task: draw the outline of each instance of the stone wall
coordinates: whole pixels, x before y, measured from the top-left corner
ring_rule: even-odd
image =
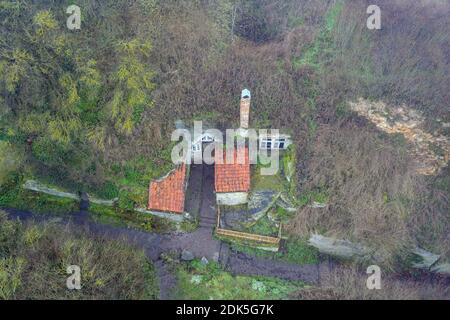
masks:
[[[216,196],[217,204],[222,205],[226,205],[230,206],[237,205],[246,204],[248,201],[248,193],[246,192],[236,192],[232,193],[216,193]]]
[[[321,253],[345,259],[357,259],[361,258],[370,259],[375,263],[382,263],[382,261],[378,261],[369,248],[363,246],[346,240],[327,237],[317,234],[313,234],[309,240],[309,244],[317,249]],[[415,248],[410,251],[419,258],[420,262],[416,262],[411,265],[411,268],[424,270],[445,275],[450,275],[450,263],[441,261],[441,256],[427,251],[420,248]]]
[[[142,208],[136,208],[135,211],[145,214],[149,214],[157,217],[170,220],[176,222],[181,222],[185,220],[186,219],[190,221],[191,217],[188,213],[180,214],[171,213],[161,212],[149,210]]]
[[[80,198],[78,194],[61,191],[54,188],[47,187],[39,182],[32,180],[27,180],[23,186],[25,189],[50,195],[63,198],[67,198],[72,199],[76,201],[80,201]],[[89,202],[101,205],[108,206],[113,206],[118,199],[106,200],[89,197]]]

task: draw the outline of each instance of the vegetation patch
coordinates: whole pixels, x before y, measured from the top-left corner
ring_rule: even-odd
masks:
[[[319,263],[319,254],[317,250],[313,247],[309,246],[306,239],[287,239],[284,244],[283,250],[276,252],[272,252],[258,248],[254,246],[253,247],[241,242],[236,241],[231,243],[231,247],[235,250],[246,253],[250,255],[256,256],[269,259],[277,259],[288,262],[300,265],[309,264],[315,264]]]
[[[306,190],[302,192],[300,197],[297,201],[299,206],[303,206],[315,203],[322,205],[326,205],[328,202],[329,197],[327,193],[326,188],[322,187],[321,188],[319,187],[320,188],[316,188],[313,190]]]
[[[278,237],[279,227],[272,221],[268,218],[266,213],[266,215],[265,216],[261,218],[257,221],[251,226],[244,231],[246,232],[259,235],[267,236]]]
[[[39,213],[67,214],[79,211],[79,205],[78,201],[49,195],[23,189],[21,185],[23,181],[19,175],[11,175],[6,183],[0,186],[0,207],[7,208],[12,208]]]
[[[38,224],[31,222],[24,223],[8,220],[5,213],[0,212],[0,299],[88,299],[157,299],[159,291],[154,267],[142,251],[117,241],[112,241],[90,235],[69,227],[63,229],[60,225],[46,224]],[[66,268],[71,265],[79,265],[81,272],[81,290],[68,290],[66,285],[67,275]]]
[[[261,191],[265,190],[280,191],[280,192],[285,190],[285,185],[286,183],[283,178],[281,174],[281,168],[276,175],[262,175],[261,172],[262,165],[258,164],[252,168],[251,182],[252,186],[251,187],[253,191]]]
[[[101,223],[115,225],[113,226],[128,227],[147,232],[166,233],[176,230],[176,223],[167,219],[165,219],[134,211],[129,211],[118,208],[108,207],[91,203],[89,210],[92,214],[94,221]]]
[[[195,260],[190,263],[180,266],[177,271],[178,283],[176,298],[181,299],[204,300],[217,300],[221,299],[228,300],[251,300],[274,299],[284,299],[288,298],[289,294],[304,286],[299,282],[292,282],[266,277],[234,276],[222,270],[218,264],[211,262],[205,265],[200,260]]]
[[[343,4],[342,1],[337,1],[333,6],[329,8],[325,16],[324,22],[320,31],[314,42],[309,46],[301,57],[293,60],[295,69],[307,65],[319,69],[323,67],[324,62],[329,61],[333,54],[333,43],[332,32],[337,22],[339,15],[343,8]]]
[[[298,264],[315,264],[319,262],[319,255],[318,250],[308,245],[307,239],[288,239],[285,244],[285,252],[283,255],[284,260]]]
[[[180,224],[180,230],[188,233],[193,232],[197,229],[199,225],[199,221],[196,219],[192,221],[190,220],[184,219]]]

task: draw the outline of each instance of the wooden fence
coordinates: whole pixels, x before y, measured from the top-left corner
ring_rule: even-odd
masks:
[[[253,234],[237,231],[226,229],[220,228],[220,219],[221,215],[220,210],[220,206],[218,206],[217,222],[216,231],[215,229],[217,235],[231,238],[250,241],[263,244],[280,247],[279,246],[281,238],[281,222],[280,225],[279,233],[278,237],[263,236],[261,235]]]
[[[223,229],[216,229],[216,234],[222,236],[238,239],[243,240],[247,240],[259,243],[271,245],[275,246],[279,246],[280,240],[279,238],[258,235],[231,230]]]

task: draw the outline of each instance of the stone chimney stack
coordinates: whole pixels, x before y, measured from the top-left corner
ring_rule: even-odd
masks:
[[[249,116],[250,108],[251,94],[249,90],[245,88],[242,92],[241,96],[240,107],[240,127],[244,129],[248,129],[249,127]]]

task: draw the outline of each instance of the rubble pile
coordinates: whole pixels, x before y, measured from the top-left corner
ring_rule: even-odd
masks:
[[[447,166],[450,156],[450,139],[442,134],[437,130],[433,133],[426,132],[423,128],[425,119],[419,112],[405,106],[397,107],[391,107],[382,102],[372,102],[361,98],[356,102],[350,102],[350,109],[375,124],[381,130],[390,134],[401,134],[412,144],[411,153],[417,164],[417,173],[424,175],[434,175],[438,173],[441,168]],[[447,128],[450,124],[437,119],[442,129]]]

